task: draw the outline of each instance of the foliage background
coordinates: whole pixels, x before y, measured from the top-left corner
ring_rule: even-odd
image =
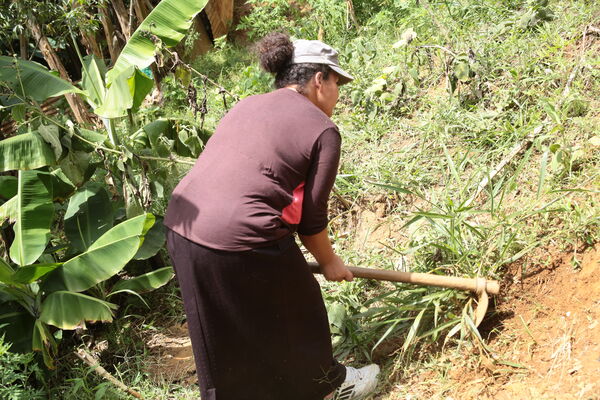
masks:
[[[353,1],[354,18],[347,1],[310,0],[295,2],[277,0],[266,2],[249,1],[252,10],[237,25],[246,32],[248,44],[273,30],[286,30],[297,38],[322,39],[340,51],[342,65],[357,79],[343,88],[335,118],[344,138],[342,164],[335,188],[343,199],[333,198],[331,232],[335,246],[349,264],[466,276],[484,276],[501,280],[507,266],[522,259],[533,250],[553,244],[573,249],[598,242],[599,209],[598,202],[599,124],[598,116],[600,41],[596,32],[588,30],[598,19],[600,8],[591,1],[405,1],[399,0]],[[101,145],[121,153],[90,147],[91,162],[112,165],[90,177],[94,182],[116,179],[115,212],[130,216],[144,209],[161,216],[173,186],[189,168],[182,161],[196,157],[216,124],[236,99],[270,90],[272,79],[261,71],[246,45],[221,39],[215,42],[215,50],[190,63],[203,77],[180,68],[162,80],[163,100],[159,105],[147,104],[113,122],[117,140],[124,148]],[[340,359],[359,364],[374,358],[385,366],[385,374],[399,378],[410,363],[418,363],[442,346],[472,346],[485,354],[485,337],[471,325],[472,299],[466,294],[443,290],[358,281],[341,285],[323,284],[336,351]],[[123,338],[165,326],[164,316],[147,312],[135,299],[122,302],[116,322],[107,330],[112,351],[103,356],[116,374],[154,399],[174,389],[182,399],[188,396],[186,387],[158,387],[144,377],[144,348]],[[65,365],[52,379],[61,382],[51,390],[76,396],[119,396],[92,375]],[[394,234],[379,239],[379,246],[360,246],[357,229],[361,216],[382,206]],[[183,318],[174,286],[161,289],[169,301],[145,300],[177,322]],[[523,146],[475,197],[481,181],[519,145]],[[378,350],[387,343],[395,344],[399,352],[377,360]],[[39,121],[17,118],[20,133],[29,132]],[[153,201],[144,203],[144,193],[127,194],[127,188],[146,187]],[[28,113],[17,105],[4,105],[14,118]],[[132,272],[146,272],[151,266],[131,265]],[[57,120],[68,131],[67,115],[60,115]],[[129,312],[144,315],[137,323],[128,317]],[[219,84],[215,87],[206,81],[205,75]],[[578,268],[576,252],[572,268]],[[235,97],[224,94],[221,85]],[[385,383],[379,392],[390,390]],[[192,86],[197,96],[189,97]]]

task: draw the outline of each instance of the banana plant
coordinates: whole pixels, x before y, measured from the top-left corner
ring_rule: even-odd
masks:
[[[160,287],[169,281],[173,276],[172,267],[165,267],[131,279],[114,282],[114,278],[138,252],[148,232],[155,222],[153,214],[145,214],[125,221],[107,230],[95,240],[81,253],[66,260],[52,263],[40,262],[22,266],[11,266],[6,260],[0,259],[0,331],[15,346],[16,350],[26,351],[31,349],[41,351],[46,365],[52,369],[57,348],[51,326],[63,330],[72,330],[85,327],[87,322],[111,322],[117,305],[106,300],[116,293],[141,293]],[[90,201],[86,214],[92,215],[96,212],[89,208],[95,203]],[[82,228],[81,236],[85,236],[84,230],[89,230],[90,224]],[[77,199],[76,203],[81,205],[81,200]]]
[[[191,2],[186,0],[163,0],[156,6],[136,30],[121,52],[112,69],[108,70],[103,61],[93,56],[87,56],[82,60],[83,68],[82,86],[89,104],[94,108],[95,113],[104,118],[110,135],[113,128],[110,124],[110,119],[123,117],[139,108],[143,100],[152,89],[153,81],[140,71],[154,63],[156,54],[163,48],[175,46],[181,41],[191,26],[193,19],[206,5],[208,1],[204,0]]]
[[[133,165],[144,157],[133,154],[135,143],[146,142],[151,146],[142,147],[151,162],[174,159],[170,152],[195,157],[202,147],[197,134],[189,135],[173,128],[175,122],[171,120],[154,121],[127,138],[126,143],[119,143],[115,121],[136,111],[153,86],[152,80],[139,71],[154,62],[157,53],[176,44],[184,37],[195,15],[203,9],[208,1],[163,0],[152,11],[132,36],[111,70],[93,56],[83,59],[82,83],[79,89],[39,64],[11,57],[0,56],[0,82],[14,118],[23,124],[18,135],[0,141],[0,172],[15,171],[17,176],[0,176],[0,230],[14,232],[14,239],[4,240],[6,257],[0,257],[0,334],[5,334],[15,350],[40,350],[47,366],[52,367],[57,350],[57,331],[82,328],[89,322],[111,322],[118,304],[112,302],[123,294],[139,294],[162,286],[173,277],[172,267],[164,267],[130,279],[116,279],[131,260],[143,260],[154,256],[164,245],[164,231],[160,219],[144,212],[141,207],[131,213],[127,200],[145,168],[136,174]],[[50,97],[60,96],[68,93],[82,96],[105,122],[106,132],[97,132],[46,116],[41,111],[40,103]],[[127,219],[115,225],[116,210],[111,199],[126,198]],[[105,162],[97,162],[99,153]]]

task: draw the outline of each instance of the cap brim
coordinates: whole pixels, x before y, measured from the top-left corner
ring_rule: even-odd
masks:
[[[339,67],[333,65],[329,65],[330,68],[338,74],[339,78],[338,82],[338,86],[344,85],[345,84],[353,80],[353,76],[348,73]]]

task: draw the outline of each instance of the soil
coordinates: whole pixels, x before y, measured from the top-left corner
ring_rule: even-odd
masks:
[[[543,400],[600,399],[600,243],[580,254],[576,252],[558,253],[551,250],[531,256],[529,267],[525,262],[510,268],[504,287],[505,295],[499,300],[493,315],[489,315],[479,329],[486,340],[489,351],[454,356],[447,360],[446,376],[439,376],[439,368],[426,371],[402,383],[402,388],[381,398],[386,400],[399,399],[494,399],[501,400],[530,399]],[[414,389],[406,391],[407,386]]]
[[[459,353],[454,349],[438,354],[434,366],[421,368],[410,378],[400,379],[396,385],[375,396],[376,399],[391,400],[442,399],[446,400],[481,399],[513,400],[518,399],[563,400],[580,399],[591,400],[600,398],[600,243],[579,252],[561,252],[551,249],[540,250],[526,260],[510,267],[503,285],[503,296],[496,299],[497,303],[479,329],[486,342],[486,350],[470,349]],[[174,326],[149,338],[147,344],[153,356],[147,372],[158,382],[180,383],[188,385],[196,383],[195,367],[186,325]],[[375,216],[364,216],[366,220],[382,218],[381,212],[374,211]],[[388,380],[396,380],[396,373]]]
[[[188,334],[187,323],[171,326],[163,332],[153,334],[146,342],[151,354],[147,368],[147,372],[155,382],[160,384],[164,382],[173,383],[178,383],[188,385],[195,384],[197,381],[196,369],[193,356],[191,344]]]

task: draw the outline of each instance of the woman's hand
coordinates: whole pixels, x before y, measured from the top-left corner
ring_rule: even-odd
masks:
[[[353,275],[351,271],[346,267],[344,263],[339,256],[335,255],[328,264],[321,264],[320,268],[325,278],[330,281],[342,281],[344,280],[349,281],[353,281]]]
[[[345,265],[341,258],[335,254],[331,245],[326,228],[314,235],[298,235],[304,245],[315,258],[320,267],[321,271],[327,280],[332,281],[351,281],[353,278],[353,274]]]

